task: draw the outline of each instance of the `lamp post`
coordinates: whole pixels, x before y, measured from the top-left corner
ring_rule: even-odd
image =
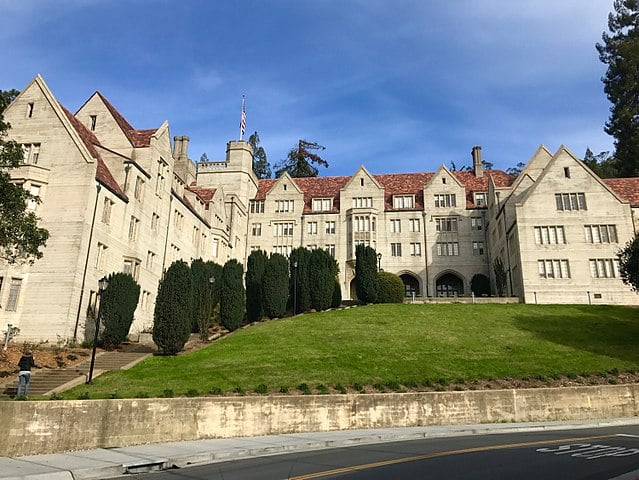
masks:
[[[101,307],[102,295],[108,286],[109,281],[106,276],[101,278],[98,282],[98,296],[100,300],[98,307],[98,311],[96,321],[94,338],[93,342],[92,351],[91,362],[89,372],[86,384],[91,384],[93,375],[98,337],[101,319]]]
[[[297,273],[298,263],[296,260],[293,264],[293,297],[294,303],[293,308],[294,306],[293,314],[296,315],[297,305]]]
[[[378,271],[381,271],[381,262],[382,254],[380,253],[377,254],[378,266]]]

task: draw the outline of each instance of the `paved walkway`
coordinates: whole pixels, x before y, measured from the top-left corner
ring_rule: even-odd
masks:
[[[69,453],[28,456],[14,458],[0,457],[0,480],[76,480],[112,478],[129,473],[139,473],[255,457],[368,444],[431,438],[493,433],[504,433],[631,425],[639,424],[639,417],[594,421],[545,422],[539,423],[463,425],[403,428],[399,429],[355,430],[242,438],[176,442],[120,448],[99,449]],[[637,479],[639,471],[627,473],[613,480]]]

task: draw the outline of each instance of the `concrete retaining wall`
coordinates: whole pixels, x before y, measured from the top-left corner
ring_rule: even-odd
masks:
[[[639,385],[510,390],[347,395],[226,397],[151,399],[133,399],[21,402],[0,402],[0,415],[4,420],[4,431],[0,438],[0,456],[17,456],[161,442],[338,430],[456,424],[599,419],[637,416],[639,412]]]

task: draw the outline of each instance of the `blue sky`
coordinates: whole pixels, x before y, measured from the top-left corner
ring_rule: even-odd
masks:
[[[0,0],[4,28],[0,29],[4,67],[0,77],[0,89],[23,88],[39,72],[60,102],[74,112],[97,89],[138,129],[155,128],[168,119],[172,135],[190,135],[190,157],[197,160],[204,151],[211,160],[224,158],[226,141],[238,138],[242,94],[246,96],[247,134],[258,131],[271,164],[281,161],[301,137],[327,146],[323,156],[331,166],[320,175],[350,175],[362,164],[373,173],[434,171],[442,164],[469,165],[471,147],[481,144],[484,158],[502,170],[528,160],[541,143],[554,150],[563,143],[580,158],[588,146],[594,151],[612,150],[612,139],[602,131],[610,111],[600,78],[605,71],[594,48],[606,27],[613,0],[263,0],[249,1]]]

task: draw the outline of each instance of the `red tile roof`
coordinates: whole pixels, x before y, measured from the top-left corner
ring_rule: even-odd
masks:
[[[202,200],[205,204],[207,209],[209,203],[213,197],[217,189],[216,188],[212,188],[198,187],[194,185],[186,187]]]
[[[131,144],[133,146],[138,148],[143,147],[149,147],[151,136],[158,130],[156,129],[138,130],[134,129],[131,125],[117,110],[98,90],[96,93],[101,99]]]
[[[632,207],[639,207],[639,177],[635,177],[633,178],[625,178],[603,179],[603,182],[609,187],[623,200],[629,202]]]
[[[435,174],[431,172],[423,172],[421,173],[409,173],[372,175],[385,191],[385,210],[394,210],[392,199],[393,195],[404,194],[415,194],[415,207],[409,210],[424,210],[423,188],[428,184]],[[298,178],[292,179],[304,194],[304,212],[312,212],[312,198],[333,198],[333,212],[339,212],[339,193],[352,177],[348,176],[338,177],[320,177]],[[483,178],[478,178],[471,172],[453,172],[453,174],[466,190],[466,208],[476,208],[473,202],[473,192],[488,192],[488,176],[492,177],[497,187],[508,187],[516,178],[500,170],[485,171]],[[267,194],[272,188],[277,180],[273,179],[259,180],[258,189],[255,200],[264,200]]]

